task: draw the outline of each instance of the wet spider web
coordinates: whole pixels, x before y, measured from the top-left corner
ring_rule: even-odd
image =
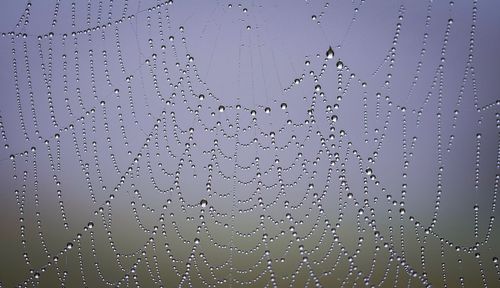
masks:
[[[495,3],[476,1],[465,3],[422,1],[415,2],[326,1],[123,1],[60,1],[9,3],[2,21],[2,103],[0,107],[2,218],[0,287],[174,287],[431,287],[472,287],[500,285],[497,212],[500,156],[500,113],[495,80],[498,76],[495,38]]]

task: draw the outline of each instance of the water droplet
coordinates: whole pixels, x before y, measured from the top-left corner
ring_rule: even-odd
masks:
[[[203,199],[200,201],[200,205],[203,209],[204,208],[206,207],[208,203],[207,200]]]
[[[280,108],[284,110],[287,109],[287,104],[285,103],[281,103],[280,107],[282,107]]]
[[[343,67],[343,62],[339,60],[336,64],[337,69],[342,69]]]
[[[220,105],[218,109],[220,113],[221,112],[224,112],[225,111],[225,107],[222,105]]]
[[[334,52],[331,46],[330,46],[326,53],[327,60],[328,59],[333,59],[334,55]]]

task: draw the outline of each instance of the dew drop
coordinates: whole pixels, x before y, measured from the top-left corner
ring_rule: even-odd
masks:
[[[205,208],[206,207],[208,203],[206,199],[202,199],[200,202],[200,206],[203,208]]]
[[[330,46],[326,53],[327,60],[328,59],[333,59],[334,55],[334,52],[331,46]]]

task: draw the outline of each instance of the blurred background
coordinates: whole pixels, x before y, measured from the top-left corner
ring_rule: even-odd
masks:
[[[500,36],[499,1],[239,1],[60,1],[40,1],[6,1],[0,13],[0,80],[3,88],[0,94],[0,287],[432,287],[500,287],[497,209],[500,156],[500,99],[498,95]]]

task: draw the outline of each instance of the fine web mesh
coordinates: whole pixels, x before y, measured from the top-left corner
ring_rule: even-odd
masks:
[[[500,60],[498,5],[493,1],[259,1],[162,1],[146,0],[54,1],[8,1],[2,4],[1,25],[0,167],[1,287],[383,287],[500,287],[498,216],[497,204],[500,157],[498,81]]]

